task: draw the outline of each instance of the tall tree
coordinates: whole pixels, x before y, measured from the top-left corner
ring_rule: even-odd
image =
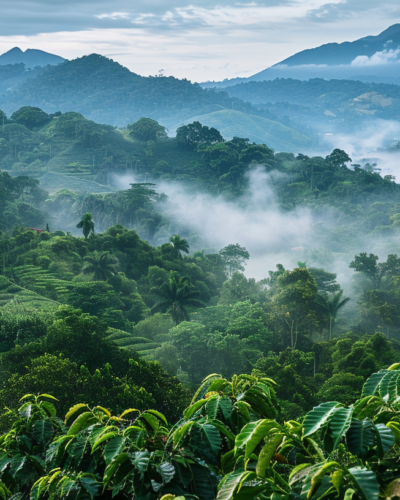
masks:
[[[236,272],[240,271],[244,271],[245,261],[249,259],[250,255],[244,246],[243,248],[238,244],[231,244],[221,249],[219,253],[228,271],[229,276],[232,276]]]
[[[115,275],[116,271],[115,265],[118,262],[116,257],[112,255],[107,251],[99,253],[95,251],[91,256],[87,256],[84,258],[85,264],[83,268],[83,274],[94,274],[94,281],[107,281],[111,277]]]
[[[315,301],[324,311],[327,315],[329,322],[329,342],[332,338],[332,331],[335,320],[338,313],[341,308],[345,306],[350,299],[349,297],[342,297],[343,293],[343,290],[341,290],[328,296],[319,294],[316,296]]]
[[[379,257],[371,253],[368,256],[367,253],[361,253],[355,256],[354,261],[351,262],[349,267],[354,269],[356,272],[365,274],[373,283],[376,289],[380,289],[382,284],[382,280],[385,276],[386,280],[400,275],[400,258],[398,258],[396,254],[389,254],[386,263],[378,263]]]
[[[179,235],[172,235],[169,240],[173,249],[173,254],[176,259],[182,259],[182,252],[186,253],[187,255],[189,252],[189,245],[186,239],[181,238]]]
[[[76,227],[82,230],[85,238],[86,240],[91,233],[95,234],[94,233],[95,223],[94,223],[92,214],[91,213],[87,213],[82,216],[82,218]]]
[[[189,321],[190,317],[188,312],[187,307],[192,306],[199,307],[203,307],[205,304],[198,299],[199,293],[192,284],[189,277],[181,277],[175,272],[171,271],[169,277],[168,281],[163,283],[160,287],[151,291],[160,297],[161,301],[155,305],[152,309],[153,312],[168,312],[175,323],[177,325],[183,321]]]

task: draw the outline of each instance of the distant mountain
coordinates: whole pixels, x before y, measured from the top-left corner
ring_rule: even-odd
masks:
[[[292,66],[309,65],[326,65],[330,66],[343,65],[349,65],[356,60],[357,57],[371,57],[378,53],[383,52],[382,58],[389,51],[395,51],[399,49],[400,45],[400,24],[395,24],[376,36],[368,36],[352,42],[334,43],[325,44],[319,47],[302,51],[288,58],[273,66],[274,67],[282,65]]]
[[[61,63],[65,61],[65,59],[59,56],[35,49],[27,49],[24,53],[20,48],[16,47],[1,55],[0,56],[0,65],[11,65],[23,63],[26,68],[33,68],[38,66],[43,67],[49,65],[56,65]]]
[[[302,51],[248,78],[237,78],[220,82],[207,82],[201,85],[205,88],[220,87],[226,87],[243,82],[273,80],[277,78],[290,78],[302,80],[308,80],[313,78],[359,80],[367,82],[400,84],[400,24],[395,24],[376,36],[367,36],[352,42],[330,43],[314,48]]]
[[[255,107],[229,95],[225,92],[204,89],[199,85],[186,80],[180,80],[173,77],[143,77],[130,71],[116,62],[99,55],[94,54],[42,69],[35,78],[29,78],[19,86],[3,85],[7,88],[0,97],[0,108],[9,115],[22,106],[36,106],[49,113],[75,111],[96,122],[122,127],[143,117],[155,119],[168,128],[172,134],[176,127],[195,117],[221,111],[233,109],[241,113],[276,121],[276,117],[267,110]]]

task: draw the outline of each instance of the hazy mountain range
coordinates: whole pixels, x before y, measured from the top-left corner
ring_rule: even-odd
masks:
[[[376,36],[367,36],[353,42],[333,43],[325,44],[316,48],[304,50],[248,78],[239,78],[217,82],[208,82],[202,85],[206,87],[235,85],[242,82],[272,80],[276,78],[292,78],[306,80],[313,78],[344,79],[352,79],[380,83],[400,83],[400,24],[395,24]]]
[[[144,77],[103,56],[94,54],[70,61],[45,52],[29,49],[24,52],[16,48],[0,56],[0,108],[9,115],[23,106],[36,106],[49,113],[75,111],[94,121],[120,127],[124,127],[142,117],[147,117],[157,120],[173,134],[179,126],[198,120],[205,125],[216,127],[227,140],[237,135],[259,143],[265,143],[279,151],[299,151],[318,146],[327,134],[349,132],[355,128],[359,129],[378,119],[400,121],[400,84],[374,83],[374,78],[355,78],[355,73],[362,70],[373,72],[379,66],[380,81],[385,81],[385,73],[393,72],[389,81],[395,81],[400,68],[400,24],[395,24],[377,36],[368,36],[356,41],[339,44],[328,44],[301,52],[249,78],[212,82],[201,85],[172,77]],[[311,78],[318,71],[344,74],[352,72],[346,79]],[[296,79],[281,77],[291,72],[299,75]]]

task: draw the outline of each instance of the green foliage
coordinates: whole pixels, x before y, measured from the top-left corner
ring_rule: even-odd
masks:
[[[17,111],[14,112],[11,116],[11,120],[15,121],[15,122],[25,126],[29,129],[31,129],[42,126],[50,120],[50,116],[39,108],[35,107],[27,106],[21,108]]]
[[[167,136],[166,132],[166,128],[160,125],[157,121],[147,118],[141,118],[136,122],[127,126],[130,134],[135,137],[141,140],[146,141],[156,141],[157,139],[166,138]]]
[[[176,134],[177,141],[180,146],[187,147],[195,147],[199,145],[208,144],[220,143],[225,142],[219,131],[212,127],[203,126],[200,122],[196,121],[188,125],[184,125],[178,128]]]

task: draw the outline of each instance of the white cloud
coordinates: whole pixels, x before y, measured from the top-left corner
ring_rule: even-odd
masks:
[[[350,65],[358,67],[363,66],[374,66],[394,63],[399,61],[400,52],[400,48],[396,49],[393,49],[377,52],[370,57],[366,56],[359,56],[354,59]]]
[[[113,20],[124,19],[128,19],[129,17],[129,13],[127,12],[114,12],[112,13],[107,13],[101,14],[94,16],[97,17],[99,19],[109,19]]]

